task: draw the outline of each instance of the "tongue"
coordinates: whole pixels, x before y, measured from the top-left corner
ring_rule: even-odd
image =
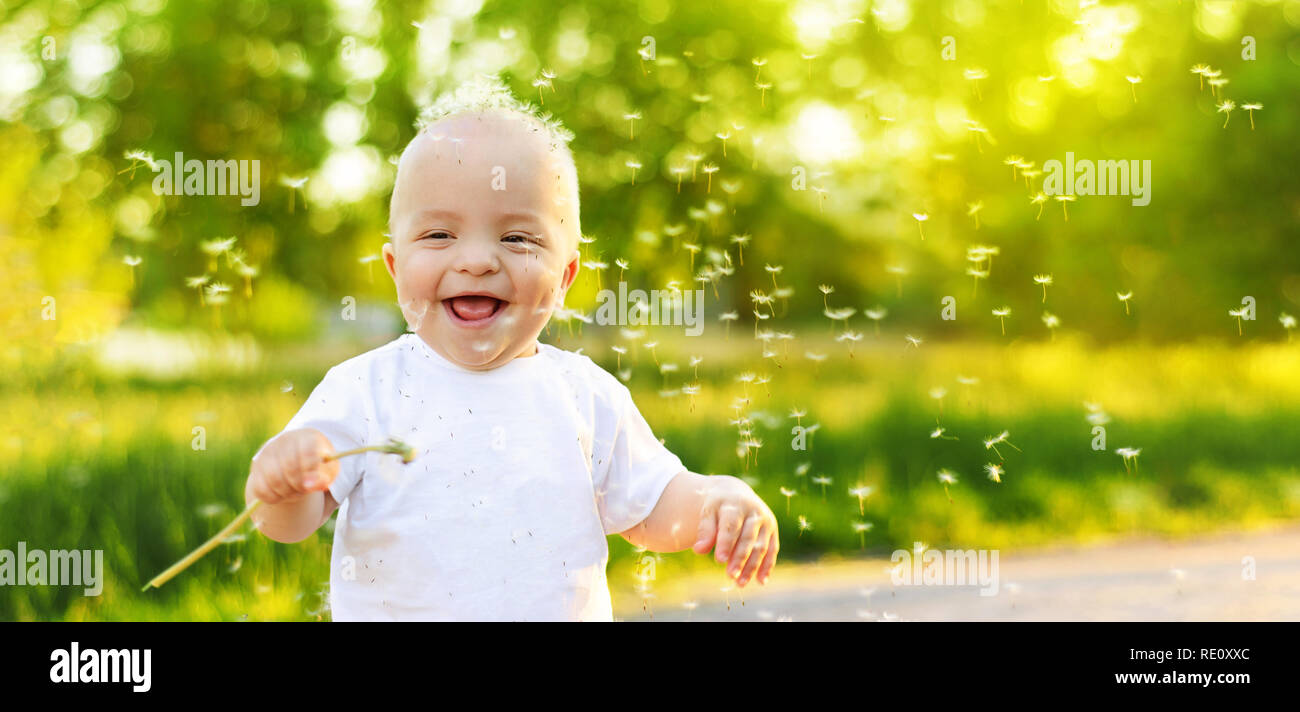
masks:
[[[469,321],[481,319],[491,316],[497,308],[498,300],[494,298],[485,296],[464,296],[451,299],[451,306],[454,313],[462,319]]]

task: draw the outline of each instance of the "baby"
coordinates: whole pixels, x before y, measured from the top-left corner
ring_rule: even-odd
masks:
[[[578,183],[567,131],[492,80],[472,82],[439,100],[422,118],[422,129],[402,153],[390,207],[390,239],[382,253],[411,333],[331,368],[286,428],[254,455],[245,498],[264,502],[254,518],[259,531],[280,542],[301,542],[340,508],[332,549],[330,599],[334,620],[613,620],[606,576],[607,535],[619,534],[634,545],[656,552],[713,551],[740,587],[753,578],[766,584],[779,549],[776,518],[752,489],[736,477],[695,475],[655,437],[623,384],[586,357],[536,340],[579,272]],[[404,467],[394,455],[373,453],[326,461],[331,453],[386,441],[392,435],[416,447],[418,458]]]

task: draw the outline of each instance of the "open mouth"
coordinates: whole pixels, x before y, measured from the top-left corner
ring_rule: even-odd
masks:
[[[443,300],[443,305],[454,322],[467,326],[481,326],[490,323],[506,306],[507,302],[488,295],[464,295]]]

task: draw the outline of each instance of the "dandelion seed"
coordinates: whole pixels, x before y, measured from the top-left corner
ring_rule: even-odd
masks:
[[[1279,317],[1279,321],[1286,332],[1288,337],[1288,343],[1290,343],[1292,338],[1291,333],[1297,326],[1297,319],[1293,316],[1284,312]]]
[[[773,85],[767,82],[759,82],[755,81],[755,87],[760,90],[761,108],[765,108],[765,95],[767,90],[771,89]]]
[[[235,271],[244,279],[245,289],[245,297],[251,300],[252,294],[252,279],[258,276],[260,270],[257,266],[248,264],[241,258],[236,258]]]
[[[823,496],[823,500],[825,500],[825,488],[832,483],[832,479],[824,476],[813,477],[811,482],[822,486]]]
[[[1125,308],[1126,315],[1130,315],[1129,305],[1129,301],[1133,295],[1132,291],[1124,293],[1116,293],[1118,299],[1124,304]]]
[[[1263,106],[1262,103],[1243,103],[1240,108],[1247,111],[1250,118],[1251,130],[1256,130],[1253,121],[1253,111],[1258,110],[1262,110]]]
[[[751,60],[753,65],[756,69],[756,76],[755,81],[757,81],[762,67],[766,65],[768,59],[764,58],[755,58]]]
[[[738,245],[738,256],[740,265],[743,266],[743,247],[751,240],[751,235],[747,234],[741,235],[732,235],[730,239],[731,243]]]
[[[849,352],[850,358],[854,358],[854,345],[864,337],[861,333],[851,331],[847,331],[837,337],[836,341],[849,341]]]
[[[812,529],[813,528],[811,523],[803,514],[798,517],[799,536],[801,537],[803,531]]]
[[[1139,75],[1131,75],[1133,76],[1126,75],[1126,80],[1130,83],[1134,102],[1137,103],[1136,90],[1135,88],[1137,84],[1142,82],[1142,77]]]
[[[852,527],[854,532],[860,534],[860,548],[865,548],[865,533],[873,528],[874,524],[867,522],[853,522]]]
[[[601,291],[601,273],[608,268],[608,264],[604,262],[591,260],[593,261],[586,261],[582,263],[584,267],[595,272],[597,276],[598,284],[597,292]]]
[[[1230,119],[1230,114],[1236,107],[1235,102],[1228,100],[1224,100],[1223,102],[1217,105],[1217,109],[1218,113],[1225,113],[1225,123],[1223,128],[1226,128]]]
[[[983,201],[972,202],[967,204],[967,215],[974,217],[975,223],[975,229],[979,230],[979,213],[983,208]]]
[[[1207,82],[1211,87],[1213,96],[1218,99],[1218,90],[1230,82],[1228,79],[1219,77],[1220,72],[1216,71],[1215,70],[1213,78],[1209,78]],[[1209,77],[1211,75],[1208,74],[1205,76]]]
[[[708,177],[706,193],[711,193],[711,175],[719,170],[719,166],[715,164],[705,164],[702,169]]]
[[[944,435],[947,429],[941,426],[937,426],[934,430],[930,432],[930,439],[958,440],[957,436],[950,436]]]
[[[908,344],[919,349],[919,345],[923,343],[922,339],[909,334],[904,337]]]
[[[983,441],[986,448],[986,450],[991,449],[998,454],[1000,459],[1005,459],[997,449],[996,444],[1004,443],[1020,452],[1020,449],[1008,441],[1009,431],[1004,430],[998,435]]]
[[[1043,289],[1043,297],[1042,302],[1045,303],[1047,294],[1047,286],[1053,284],[1053,278],[1051,274],[1038,274],[1033,277],[1034,283],[1041,285]]]
[[[218,259],[222,254],[228,254],[233,247],[237,238],[233,237],[227,238],[214,238],[210,240],[202,241],[199,246],[201,251],[210,256],[209,271],[214,273],[217,269]],[[229,256],[227,258],[229,267]]]
[[[908,274],[908,269],[902,265],[890,265],[885,268],[886,272],[894,275],[896,279],[897,293],[898,297],[901,298],[902,286],[902,278]]]
[[[945,469],[940,469],[937,474],[937,479],[943,484],[945,493],[948,497],[951,505],[952,501],[948,488],[948,486],[957,484],[958,480],[955,474],[949,470]]]
[[[1137,469],[1137,458],[1141,451],[1141,448],[1118,448],[1114,451],[1123,458],[1126,471],[1131,474],[1135,474]],[[1129,465],[1130,460],[1133,464],[1133,468],[1130,472]]]
[[[204,296],[204,288],[211,278],[207,274],[198,276],[186,278],[186,283],[187,287],[196,289],[199,293],[201,307],[205,305]]]
[[[642,118],[641,112],[631,112],[623,114],[623,119],[630,121],[629,136],[629,140],[634,140],[634,126],[635,120]]]
[[[1017,173],[1017,169],[1024,159],[1018,155],[1008,155],[1003,161],[1004,165],[1012,166],[1013,174],[1013,182],[1018,181]]]
[[[632,185],[636,185],[635,184],[636,171],[643,166],[640,162],[633,160],[629,160],[624,164],[628,167],[632,169]]]
[[[289,213],[293,214],[295,210],[295,197],[298,192],[305,184],[309,180],[309,176],[301,176],[297,177],[284,175],[280,175],[279,180],[280,184],[289,188],[290,190]]]
[[[1200,90],[1203,91],[1204,87],[1205,73],[1210,71],[1210,66],[1203,64],[1196,64],[1191,68],[1190,72],[1198,75],[1198,79]]]
[[[1009,307],[1005,306],[1000,309],[993,309],[992,314],[996,317],[998,317],[1002,326],[1002,335],[1005,335],[1005,318],[1010,315],[1011,311]]]
[[[1236,318],[1240,337],[1242,334],[1241,321],[1247,314],[1247,307],[1242,307],[1235,310],[1228,310],[1229,315]]]
[[[1039,211],[1036,217],[1036,221],[1041,218],[1043,207],[1049,198],[1044,192],[1039,192],[1031,198],[1031,203],[1039,205]]]
[[[783,269],[783,266],[779,265],[775,266],[769,264],[765,265],[765,271],[771,274],[774,286],[774,290],[779,288],[779,287],[776,281],[776,275],[780,273]]]
[[[1048,312],[1044,312],[1041,318],[1043,322],[1051,334],[1052,339],[1054,342],[1055,329],[1059,327],[1060,321],[1058,317]]]
[[[1058,195],[1053,198],[1062,203],[1064,218],[1068,222],[1068,211],[1065,205],[1069,202],[1073,202],[1076,200],[1076,196],[1072,195]]]
[[[158,168],[158,164],[151,153],[143,150],[129,150],[124,152],[124,158],[132,161],[132,164],[118,173],[119,175],[129,170],[131,171],[130,179],[134,179],[135,172],[141,162],[149,167],[151,171],[157,172]]]
[[[923,223],[929,219],[929,215],[925,213],[913,213],[912,216],[917,221],[921,239],[924,240]]]
[[[780,487],[779,490],[782,495],[786,497],[787,501],[787,516],[789,516],[789,511],[790,499],[798,493],[794,490],[785,488],[786,487]]]
[[[988,77],[988,73],[981,68],[972,68],[964,70],[963,74],[965,79],[972,82],[978,99],[982,102],[982,95],[979,88],[979,81]]]
[[[988,478],[996,483],[1001,483],[1001,477],[1004,472],[1003,468],[1001,466],[991,463],[987,463],[984,468],[987,474]]]
[[[986,279],[989,275],[989,271],[985,270],[980,270],[973,268],[968,268],[965,273],[974,278],[972,294],[972,298],[974,298],[977,292],[978,282],[981,279]]]

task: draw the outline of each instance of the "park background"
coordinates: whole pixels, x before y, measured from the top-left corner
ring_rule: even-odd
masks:
[[[578,313],[554,321],[544,338],[624,374],[648,422],[693,471],[745,476],[781,519],[781,562],[877,556],[921,542],[933,548],[1018,548],[1273,526],[1300,519],[1300,351],[1289,316],[1300,313],[1300,202],[1294,97],[1300,89],[1300,2],[899,0],[483,2],[42,0],[0,3],[0,328],[0,548],[104,549],[105,594],[91,598],[70,587],[11,587],[0,593],[2,620],[325,620],[330,526],[298,545],[274,544],[248,528],[164,588],[141,595],[139,586],[212,534],[241,508],[249,458],[289,420],[330,365],[387,342],[404,331],[391,280],[378,262],[396,157],[410,137],[421,105],[476,74],[494,74],[571,129],[582,189],[584,266],[566,304]],[[624,278],[632,288],[703,288],[704,335],[668,326],[627,331],[588,323],[598,289]],[[260,160],[261,203],[243,208],[237,196],[155,196],[142,154],[168,159],[179,150],[188,158]],[[1151,205],[1105,196],[1035,202],[1045,161],[1075,158],[1151,160]],[[653,592],[716,563],[688,552],[657,556],[654,581],[637,580],[639,553],[615,536],[609,573],[617,601]],[[813,427],[803,451],[792,448],[792,426]],[[956,320],[940,318],[945,296],[956,297]],[[1250,296],[1255,320],[1230,317]],[[1014,449],[983,444],[1005,430]],[[1000,484],[985,476],[988,463],[1004,466]],[[1106,449],[1093,449],[1098,424],[1106,429]]]

